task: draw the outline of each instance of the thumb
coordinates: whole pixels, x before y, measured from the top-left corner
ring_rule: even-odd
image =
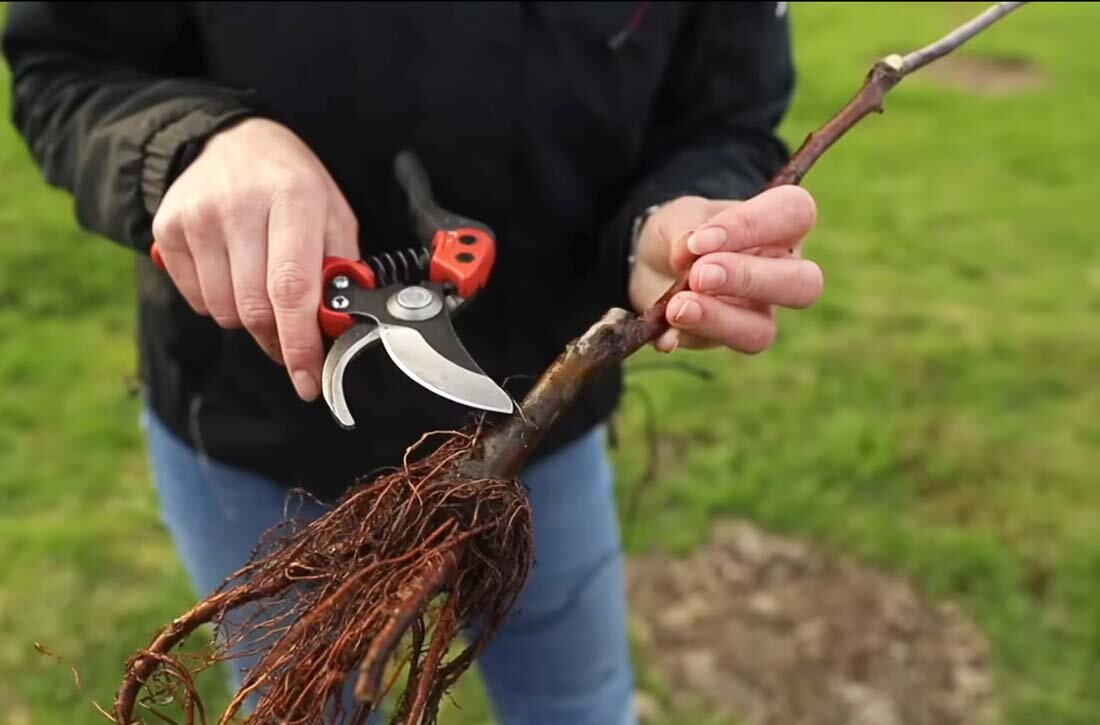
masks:
[[[728,210],[742,204],[737,200],[728,200],[706,199],[703,203],[692,209],[679,220],[675,230],[677,233],[670,237],[669,263],[674,272],[682,272],[687,270],[699,255],[692,251],[689,247],[689,242],[699,228],[711,222],[713,218]]]

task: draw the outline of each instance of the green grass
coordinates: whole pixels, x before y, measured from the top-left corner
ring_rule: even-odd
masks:
[[[1044,87],[1015,94],[977,94],[946,88],[919,74],[893,91],[883,117],[874,117],[840,143],[807,179],[821,212],[806,251],[826,270],[826,296],[811,311],[781,313],[781,333],[774,350],[751,359],[716,353],[682,355],[716,374],[706,382],[669,372],[637,369],[629,380],[654,398],[664,451],[661,483],[645,494],[632,550],[686,550],[702,539],[713,516],[748,516],[774,530],[803,535],[913,578],[929,594],[961,602],[993,642],[998,690],[1006,723],[1093,723],[1100,719],[1100,255],[1095,228],[1097,185],[1091,169],[1100,153],[1094,121],[1100,116],[1100,61],[1093,55],[1095,7],[1036,3],[966,47],[972,55],[1028,58],[1046,75]],[[137,424],[139,401],[130,391],[135,362],[132,254],[76,229],[68,197],[45,186],[7,123],[0,134],[0,401],[0,724],[97,722],[87,698],[109,703],[125,656],[191,601],[188,587],[158,518]],[[791,8],[800,85],[783,133],[794,145],[851,95],[874,57],[922,45],[972,14],[981,5],[795,5]],[[640,399],[628,396],[619,424],[623,444],[615,451],[624,498],[639,477],[645,443]],[[456,696],[464,712],[443,722],[484,722],[486,709],[475,678],[468,678]],[[75,693],[69,673],[33,650],[39,640],[79,667],[86,693]],[[9,117],[7,93],[0,95],[0,116]]]

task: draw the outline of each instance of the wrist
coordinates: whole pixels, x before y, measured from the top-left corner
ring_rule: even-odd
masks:
[[[218,133],[257,114],[253,107],[227,101],[200,106],[157,131],[146,144],[143,150],[142,169],[142,189],[144,206],[151,216],[155,214],[168,188],[198,156],[209,139]]]

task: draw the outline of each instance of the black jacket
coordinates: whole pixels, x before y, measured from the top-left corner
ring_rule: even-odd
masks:
[[[184,439],[218,459],[330,497],[362,474],[394,463],[422,431],[458,427],[472,414],[405,379],[379,348],[360,357],[348,374],[348,396],[359,425],[348,433],[337,427],[323,402],[299,402],[283,370],[267,360],[245,331],[228,332],[192,313],[167,277],[147,262],[151,219],[166,188],[211,134],[248,115],[268,116],[289,126],[313,148],[343,190],[359,219],[363,255],[412,245],[404,197],[392,178],[393,156],[406,146],[420,153],[441,205],[489,224],[498,237],[498,259],[489,285],[455,322],[471,355],[518,399],[565,345],[612,306],[626,306],[627,246],[632,219],[650,205],[688,194],[737,199],[754,194],[787,155],[775,132],[794,86],[784,3],[308,3],[11,3],[2,46],[13,73],[14,120],[49,183],[73,193],[77,220],[84,228],[136,249],[141,372],[151,407]],[[619,370],[592,385],[546,441],[543,455],[588,430],[612,413],[620,392]]]

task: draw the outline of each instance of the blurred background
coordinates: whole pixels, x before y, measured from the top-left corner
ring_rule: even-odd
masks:
[[[826,294],[814,309],[780,315],[780,336],[773,350],[752,359],[705,352],[680,356],[710,378],[656,366],[648,352],[630,360],[629,394],[616,420],[618,481],[630,560],[630,591],[639,669],[638,706],[647,723],[1097,723],[1100,715],[1100,251],[1097,239],[1100,79],[1096,4],[1028,5],[950,57],[909,78],[887,98],[885,115],[868,119],[829,153],[804,183],[819,201],[819,222],[805,249],[825,270]],[[68,197],[45,186],[10,124],[7,70],[0,67],[0,540],[0,724],[98,722],[91,700],[109,705],[125,659],[193,599],[157,515],[136,417],[133,254],[77,228]],[[799,86],[782,132],[792,147],[849,99],[876,58],[921,47],[977,13],[984,4],[790,4]],[[444,724],[488,722],[477,676],[468,676],[441,717]],[[34,649],[37,641],[79,669],[82,692],[67,669]]]

